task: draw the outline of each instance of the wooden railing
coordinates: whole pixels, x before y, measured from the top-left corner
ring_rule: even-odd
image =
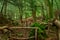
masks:
[[[26,36],[27,36],[27,37],[17,38],[19,37],[15,38],[17,37],[11,37],[10,40],[27,40],[31,38],[35,38],[33,39],[38,40],[37,35],[37,29],[39,28],[35,27],[10,27],[9,29],[25,29],[23,32],[25,33],[22,35]],[[29,37],[26,35],[28,35],[27,31],[28,32],[32,29],[36,30],[35,31],[35,35],[31,37]],[[22,31],[23,30],[21,30],[21,31]],[[26,31],[25,32],[25,30],[26,30]]]

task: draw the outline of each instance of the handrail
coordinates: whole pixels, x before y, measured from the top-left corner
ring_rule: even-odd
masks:
[[[19,28],[25,29],[23,28],[32,29],[38,29],[38,27],[9,27],[9,28],[13,29],[11,28],[16,28],[21,29]]]
[[[31,36],[33,37],[23,38],[11,37],[14,39],[28,39],[35,38],[35,36]]]
[[[15,29],[13,28],[22,29],[26,29],[24,28],[31,29],[35,29],[35,38],[34,36],[35,40],[37,40],[38,35],[37,37],[37,31],[38,27],[10,27],[10,29]],[[29,39],[27,38],[16,38],[19,39]],[[32,38],[31,36],[30,38]]]

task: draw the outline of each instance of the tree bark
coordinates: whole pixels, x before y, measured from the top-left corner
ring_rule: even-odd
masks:
[[[33,17],[35,23],[36,21],[36,11],[34,10],[32,10],[32,15]]]
[[[5,2],[4,4],[4,1],[1,9],[1,13],[2,13],[4,6]]]
[[[57,30],[56,35],[57,33],[57,39],[60,40],[60,21],[59,20],[55,20],[54,23],[56,26]]]

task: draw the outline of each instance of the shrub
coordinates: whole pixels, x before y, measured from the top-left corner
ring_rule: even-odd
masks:
[[[38,38],[43,39],[44,39],[48,36],[47,35],[45,31],[46,26],[42,24],[40,24],[36,22],[32,24],[31,27],[38,27]],[[35,32],[34,32],[33,28],[30,33],[30,36],[33,36]]]

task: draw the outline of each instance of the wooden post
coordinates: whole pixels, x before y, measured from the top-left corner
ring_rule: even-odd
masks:
[[[37,27],[35,30],[35,40],[39,40],[37,38]]]

